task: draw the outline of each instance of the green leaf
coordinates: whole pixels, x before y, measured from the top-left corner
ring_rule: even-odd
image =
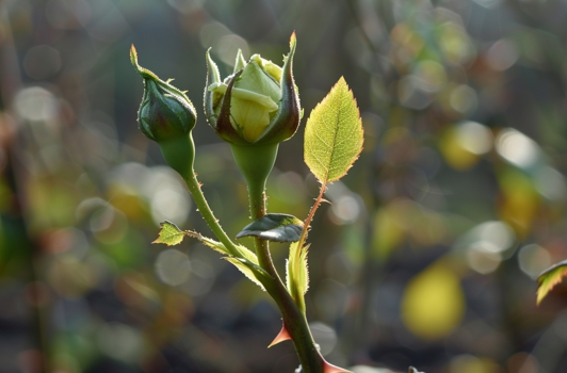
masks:
[[[226,260],[236,266],[237,269],[241,272],[249,279],[265,291],[265,289],[262,283],[263,279],[269,279],[269,275],[257,264],[245,259],[233,257],[222,257]]]
[[[162,243],[171,246],[176,245],[182,242],[185,235],[197,239],[214,250],[222,254],[231,256],[229,257],[239,258],[256,265],[258,264],[257,255],[244,246],[240,245],[236,245],[237,253],[236,251],[237,256],[233,255],[222,243],[204,236],[197,232],[186,230],[182,230],[176,225],[168,221],[160,223],[161,227],[158,238],[152,243]]]
[[[297,241],[300,239],[303,228],[303,222],[292,215],[286,214],[282,214],[270,213],[255,221],[243,228],[243,230],[236,235],[236,238],[240,238],[250,236],[255,236],[267,240],[281,242],[292,242]]]
[[[363,129],[358,107],[351,91],[342,76],[328,94],[313,110],[307,122],[305,131],[304,152],[305,161],[313,174],[324,184],[337,180],[344,176],[358,157],[362,149],[363,139]]]
[[[538,277],[538,281],[539,285],[537,293],[537,304],[538,306],[541,302],[553,288],[556,285],[562,281],[562,277],[567,275],[567,260],[555,264],[546,270]]]
[[[179,228],[174,224],[170,222],[166,221],[160,224],[161,228],[158,235],[158,238],[151,243],[161,243],[166,245],[171,246],[177,245],[182,242],[184,237],[187,234]]]
[[[290,245],[290,251],[287,263],[287,288],[295,301],[303,312],[305,312],[304,294],[307,293],[309,281],[307,257],[308,249],[309,246],[300,247],[299,242],[295,242]]]

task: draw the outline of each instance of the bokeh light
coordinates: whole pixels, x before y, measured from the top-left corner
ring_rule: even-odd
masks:
[[[567,40],[562,17],[567,11],[566,2],[478,0],[430,1],[333,1],[105,0],[0,1],[0,303],[0,372],[41,372],[42,362],[57,373],[168,372],[222,373],[295,371],[299,365],[290,342],[265,349],[281,326],[281,315],[269,297],[207,246],[188,236],[176,247],[153,243],[163,220],[214,239],[179,175],[165,166],[159,147],[141,134],[136,118],[144,85],[129,63],[128,48],[134,43],[143,65],[187,91],[199,114],[193,134],[196,146],[195,170],[210,205],[230,238],[250,223],[246,187],[226,143],[220,141],[200,111],[206,75],[205,52],[209,47],[223,77],[232,73],[238,48],[246,59],[256,53],[279,64],[294,30],[298,41],[293,70],[305,114],[296,136],[281,145],[275,167],[267,183],[268,211],[306,217],[321,185],[303,164],[303,131],[310,112],[342,75],[357,99],[365,131],[364,149],[345,177],[329,186],[308,234],[310,287],[306,296],[307,318],[325,358],[356,373],[407,373],[409,364],[426,373],[562,373],[567,371],[565,325],[566,294],[564,280],[536,307],[537,276],[549,266],[567,258],[567,208],[565,110]],[[288,244],[274,242],[269,249],[284,283]],[[252,239],[244,238],[237,243],[253,248]]]

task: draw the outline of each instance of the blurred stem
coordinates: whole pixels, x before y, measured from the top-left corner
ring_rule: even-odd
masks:
[[[13,196],[13,200],[2,214],[0,223],[9,234],[13,243],[17,240],[17,247],[23,251],[28,271],[27,288],[30,292],[33,299],[37,301],[42,294],[38,293],[42,284],[38,269],[42,261],[41,248],[30,235],[25,219],[27,210],[25,190],[26,182],[22,174],[23,167],[19,167],[18,160],[22,158],[17,152],[25,147],[19,143],[15,128],[10,128],[9,121],[4,121],[3,126],[3,138],[0,147],[6,157],[6,165],[2,171],[2,177],[6,182],[9,192]],[[9,111],[15,93],[22,88],[20,65],[14,43],[7,2],[0,0],[0,27],[3,31],[3,41],[0,45],[0,111],[4,112]],[[31,338],[34,346],[41,355],[35,372],[40,373],[47,373],[51,372],[49,349],[50,344],[48,332],[48,304],[42,305],[35,301],[30,305],[31,313]],[[21,129],[25,126],[21,122],[17,124],[17,128]],[[4,268],[5,260],[0,265],[0,273]]]
[[[274,265],[269,248],[269,242],[255,237],[255,246],[260,265],[270,276],[272,280],[269,284],[263,283],[266,289],[278,306],[282,314],[284,327],[292,338],[293,343],[304,373],[324,373],[324,360],[319,351],[312,337],[305,314],[300,310],[288,291],[281,279]],[[247,178],[250,209],[251,216],[253,220],[259,219],[266,214],[265,191],[266,178]]]

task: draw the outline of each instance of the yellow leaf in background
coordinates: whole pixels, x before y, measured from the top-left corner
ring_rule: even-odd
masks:
[[[438,263],[427,268],[411,280],[405,290],[402,302],[402,319],[407,328],[415,335],[426,340],[436,340],[447,336],[461,322],[465,309],[465,301],[459,278],[446,264]]]
[[[464,147],[458,139],[458,133],[456,128],[451,128],[444,133],[439,144],[439,148],[447,164],[453,168],[459,170],[465,170],[470,168],[476,164],[480,158],[479,155],[475,154]]]
[[[530,232],[532,227],[532,223],[538,211],[541,199],[529,177],[521,172],[513,170],[508,170],[499,175],[499,182],[503,196],[502,202],[498,210],[501,219],[510,225],[515,231],[519,238],[525,238]]]
[[[491,131],[485,126],[479,123],[472,121],[464,121],[450,127],[442,136],[439,146],[442,153],[447,163],[452,167],[459,170],[464,170],[472,167],[479,161],[480,157],[489,152],[493,146],[493,136]]]
[[[397,224],[391,212],[387,209],[381,209],[376,214],[374,220],[374,225],[372,241],[372,248],[375,255],[378,259],[384,259],[388,257],[393,249],[400,244],[403,238],[404,232],[402,228]]]

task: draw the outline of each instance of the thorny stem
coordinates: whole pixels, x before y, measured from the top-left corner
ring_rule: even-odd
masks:
[[[282,314],[284,326],[290,335],[293,342],[304,373],[324,373],[324,361],[312,337],[305,314],[300,310],[283,283],[273,263],[269,249],[269,242],[256,238],[255,245],[260,266],[269,274],[268,278],[261,279],[263,286],[276,303]],[[232,255],[240,257],[240,251],[228,236],[215,217],[203,194],[200,185],[193,171],[188,177],[183,178],[203,218],[215,235],[224,245]],[[249,182],[248,188],[251,214],[252,219],[257,219],[265,215],[266,211],[264,188],[265,190],[265,180],[260,182]]]
[[[300,310],[283,283],[273,263],[269,249],[269,242],[255,237],[255,246],[260,265],[270,276],[273,280],[269,287],[264,284],[267,290],[277,304],[282,314],[284,326],[290,335],[292,339],[304,373],[324,373],[324,360],[319,351],[312,337],[305,314]],[[248,181],[248,188],[251,217],[255,220],[260,218],[266,214],[265,193],[265,180],[259,180],[255,182]]]
[[[304,227],[299,241],[299,245],[301,248],[304,244],[307,237],[308,232],[310,225],[315,213],[323,201],[323,196],[326,190],[327,183],[322,183],[319,194],[310,210],[310,211],[304,223]]]

